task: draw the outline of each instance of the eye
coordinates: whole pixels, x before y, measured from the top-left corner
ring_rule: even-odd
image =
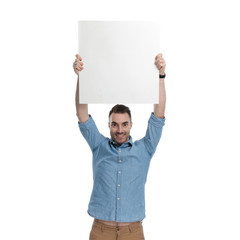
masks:
[[[112,121],[111,126],[115,127],[117,124],[113,122]]]
[[[128,126],[128,123],[126,122],[127,123],[123,123],[123,125],[124,127]]]

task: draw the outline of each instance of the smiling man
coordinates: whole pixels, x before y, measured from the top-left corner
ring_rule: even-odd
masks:
[[[128,141],[129,139],[130,134],[130,130],[132,126],[131,115],[129,108],[123,105],[117,105],[113,107],[109,114],[109,122],[110,134],[112,138],[113,139],[120,145],[123,143]]]
[[[131,118],[131,114],[130,109],[126,106],[118,104],[113,107],[109,113],[109,124],[111,138],[104,137],[98,130],[92,116],[88,114],[88,104],[79,104],[79,79],[78,79],[76,91],[76,108],[79,126],[80,130],[90,147],[93,155],[93,174],[94,184],[88,208],[88,214],[94,218],[89,240],[110,240],[123,240],[144,239],[142,221],[145,217],[145,187],[150,161],[154,154],[162,134],[162,129],[165,123],[165,109],[166,97],[164,80],[166,63],[161,54],[158,54],[155,58],[155,65],[159,71],[159,100],[158,104],[154,104],[154,111],[150,116],[146,133],[142,139],[133,142],[130,132],[133,124]],[[73,64],[74,70],[77,75],[84,69],[82,59],[78,54]]]

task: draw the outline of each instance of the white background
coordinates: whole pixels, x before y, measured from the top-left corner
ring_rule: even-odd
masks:
[[[89,148],[79,132],[75,113],[74,98],[77,78],[71,67],[78,49],[77,21],[82,19],[91,20],[161,20],[161,51],[167,62],[166,77],[167,98],[166,123],[158,149],[151,163],[146,189],[146,218],[143,223],[146,239],[167,240],[183,239],[185,240],[240,239],[240,199],[239,184],[240,180],[239,127],[240,118],[239,109],[239,86],[240,74],[239,67],[240,43],[239,28],[239,9],[236,1],[186,1],[125,1],[22,1],[1,2],[0,13],[1,42],[0,47],[0,108],[1,112],[0,125],[0,240],[37,239],[88,239],[92,221],[86,212],[92,186],[91,155]],[[145,132],[148,118],[152,109],[151,105],[131,105],[134,125],[131,134],[135,140],[143,136]],[[112,105],[89,105],[89,111],[94,117],[102,133],[108,136],[107,115]]]

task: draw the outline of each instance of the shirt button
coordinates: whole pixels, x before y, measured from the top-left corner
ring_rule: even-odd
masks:
[[[118,171],[118,174],[121,174],[121,171]]]
[[[121,152],[121,149],[117,150],[120,152]]]
[[[120,187],[120,184],[118,184],[118,187]]]
[[[119,160],[120,164],[122,161],[123,160]]]
[[[117,200],[120,200],[120,198],[117,198]]]

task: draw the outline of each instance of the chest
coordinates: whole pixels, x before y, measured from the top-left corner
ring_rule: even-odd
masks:
[[[132,177],[141,176],[145,178],[147,174],[149,166],[149,162],[150,160],[148,155],[144,146],[138,146],[120,147],[116,147],[109,145],[111,146],[103,146],[99,148],[97,152],[93,156],[93,171],[95,176],[95,173],[100,173],[104,175],[113,175],[120,174],[126,177]]]

